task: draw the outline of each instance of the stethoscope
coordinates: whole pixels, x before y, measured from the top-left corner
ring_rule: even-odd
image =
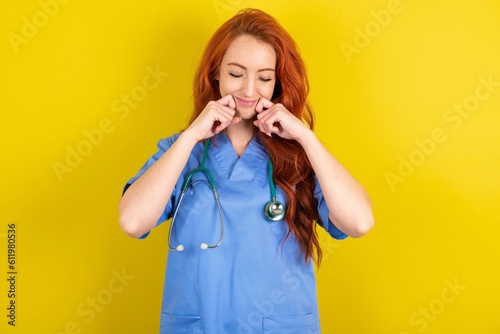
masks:
[[[188,173],[181,189],[181,192],[178,203],[174,211],[168,235],[168,246],[171,251],[184,251],[184,245],[180,244],[175,247],[171,247],[171,234],[176,218],[178,212],[185,193],[189,187],[201,181],[207,182],[213,192],[220,218],[220,234],[218,242],[213,245],[209,245],[206,243],[201,243],[200,248],[204,250],[209,249],[217,248],[222,242],[224,234],[224,221],[218,194],[216,188],[214,177],[211,171],[205,167],[206,160],[211,139],[207,139],[205,143],[202,161],[200,166]],[[268,160],[268,170],[270,177],[269,184],[270,186],[271,200],[267,202],[264,208],[264,214],[266,218],[272,221],[279,221],[285,216],[285,206],[276,199],[276,194],[275,185],[273,179],[273,167],[270,157]],[[200,179],[191,182],[193,175],[200,172],[204,173],[209,181]]]

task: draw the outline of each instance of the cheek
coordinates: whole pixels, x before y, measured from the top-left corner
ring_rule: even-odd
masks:
[[[238,89],[237,85],[229,80],[220,80],[219,83],[219,89],[222,97],[233,92]]]
[[[270,85],[266,85],[260,89],[259,94],[260,95],[264,97],[269,100],[271,100],[274,90],[275,85],[269,84]]]

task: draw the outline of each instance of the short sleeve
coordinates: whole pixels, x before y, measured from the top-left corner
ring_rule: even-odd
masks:
[[[132,184],[140,177],[161,157],[173,144],[176,140],[180,134],[177,134],[170,137],[163,139],[159,140],[158,145],[157,143],[158,151],[154,155],[150,157],[134,177],[130,178],[123,188],[122,196]],[[159,218],[156,226],[169,219],[171,215],[174,200],[173,196],[167,204],[162,214]],[[149,234],[149,232],[139,237],[139,239],[145,239]]]
[[[327,206],[321,189],[318,181],[315,176],[315,186],[314,195],[317,201],[318,205],[318,211],[319,215],[318,224],[324,228],[327,232],[329,234],[334,238],[338,240],[342,240],[347,238],[348,236],[347,234],[341,231],[333,224],[329,218],[329,211]]]

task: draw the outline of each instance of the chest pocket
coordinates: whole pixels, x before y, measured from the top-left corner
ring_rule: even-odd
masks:
[[[270,317],[263,318],[263,333],[266,334],[320,334],[319,328],[318,319],[316,315],[311,313],[306,315],[298,316]]]
[[[204,317],[198,316],[179,316],[171,315],[166,313],[162,313],[161,318],[160,334],[205,334]]]

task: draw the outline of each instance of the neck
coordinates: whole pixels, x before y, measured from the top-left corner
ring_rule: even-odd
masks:
[[[256,128],[253,124],[253,120],[243,120],[238,123],[227,128],[224,131],[226,135],[229,139],[235,151],[240,158],[241,156],[252,139],[256,132]]]

